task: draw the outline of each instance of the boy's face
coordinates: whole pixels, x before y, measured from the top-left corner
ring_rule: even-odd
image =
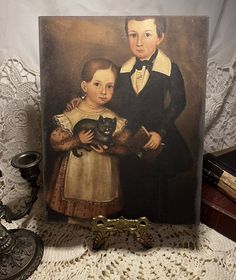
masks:
[[[102,70],[97,70],[94,74],[92,80],[88,82],[82,80],[81,87],[86,94],[86,99],[89,104],[95,107],[102,106],[111,100],[111,99],[113,95],[115,82],[115,76],[111,69],[100,69]]]
[[[158,37],[156,30],[156,25],[154,19],[147,19],[142,21],[130,20],[128,23],[128,40],[130,48],[131,51],[133,55],[142,60],[147,59],[149,59],[151,56],[155,51],[157,47],[162,41],[164,37],[164,33],[161,37]]]

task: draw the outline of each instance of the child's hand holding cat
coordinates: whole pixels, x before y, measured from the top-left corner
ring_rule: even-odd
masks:
[[[80,143],[87,144],[91,143],[93,139],[94,135],[93,131],[92,130],[88,130],[88,131],[83,130],[83,132],[82,130],[79,134],[78,132],[78,136]]]
[[[109,147],[105,145],[97,145],[96,147],[91,145],[91,148],[98,153],[102,154],[107,152],[107,151]]]

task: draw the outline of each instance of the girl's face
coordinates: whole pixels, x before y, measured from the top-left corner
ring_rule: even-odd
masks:
[[[115,76],[111,69],[100,69],[102,70],[97,70],[94,74],[92,80],[88,82],[82,80],[81,87],[86,94],[86,102],[90,105],[95,107],[99,107],[102,106],[111,100],[114,90],[115,80]]]

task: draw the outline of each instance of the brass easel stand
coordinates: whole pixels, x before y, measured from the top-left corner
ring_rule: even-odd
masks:
[[[151,249],[153,242],[153,237],[148,231],[150,228],[150,222],[146,217],[142,217],[138,219],[132,220],[125,219],[123,216],[117,219],[108,219],[102,216],[97,216],[99,217],[94,218],[91,223],[91,227],[92,231],[96,234],[93,245],[93,250],[100,250],[103,246],[108,238],[112,235],[121,233],[124,234],[130,234],[134,235],[135,239],[143,245],[147,249]]]

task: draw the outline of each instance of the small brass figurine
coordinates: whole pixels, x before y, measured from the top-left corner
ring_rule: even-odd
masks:
[[[108,219],[102,216],[98,216],[92,220],[91,227],[92,231],[96,234],[94,241],[93,248],[94,250],[98,250],[102,248],[106,241],[111,235],[119,233],[131,234],[134,235],[135,239],[143,245],[147,249],[151,249],[153,242],[153,237],[148,231],[150,228],[150,223],[146,217],[142,217],[138,219],[132,220],[125,219],[123,216],[118,219]]]
[[[14,220],[20,219],[30,213],[32,207],[37,198],[38,187],[37,182],[38,176],[40,172],[39,169],[39,164],[41,157],[39,153],[35,152],[26,152],[16,155],[11,162],[12,166],[19,169],[21,173],[21,176],[29,182],[32,189],[30,200],[26,202],[23,210],[15,213],[6,205],[3,205],[2,201],[0,201],[0,280],[15,279],[19,279],[23,280],[28,278],[37,268],[43,256],[43,243],[39,236],[29,230],[23,229],[7,230],[1,223],[1,219],[4,219],[5,221],[10,223]]]

